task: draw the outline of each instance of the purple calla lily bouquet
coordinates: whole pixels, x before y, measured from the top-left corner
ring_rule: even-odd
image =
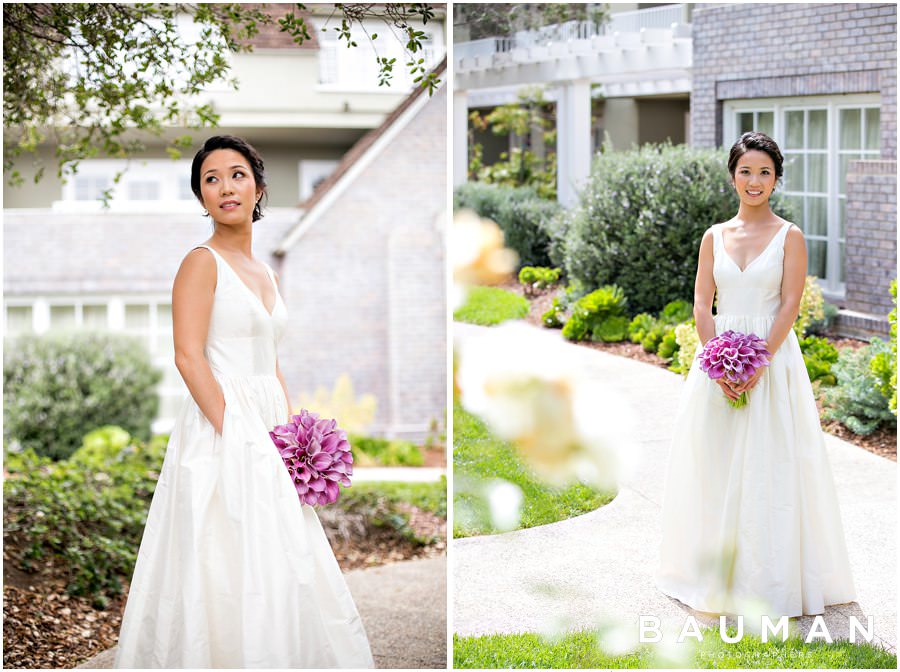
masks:
[[[763,340],[754,334],[746,334],[729,330],[707,341],[699,356],[701,370],[714,380],[724,377],[731,382],[745,382],[754,375],[760,367],[769,366],[771,356]],[[746,406],[748,400],[746,391],[736,400],[728,400],[731,407],[740,408]]]
[[[309,505],[323,505],[336,502],[339,494],[339,484],[349,488],[353,460],[346,432],[338,428],[335,419],[320,419],[318,414],[301,409],[300,413],[292,416],[287,424],[277,426],[269,433],[285,464],[302,502]]]

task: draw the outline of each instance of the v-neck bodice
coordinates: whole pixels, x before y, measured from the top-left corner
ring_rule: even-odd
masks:
[[[211,252],[216,261],[217,277],[213,306],[206,343],[206,356],[215,375],[228,376],[276,375],[276,343],[282,337],[287,321],[286,309],[275,282],[271,269],[266,264],[266,269],[275,291],[274,306],[270,314],[262,301],[243,281],[223,257],[208,245],[200,245]]]
[[[714,261],[713,272],[718,294],[717,315],[754,315],[771,317],[775,315],[781,306],[781,286],[783,270],[784,248],[784,241],[791,224],[786,222],[773,237],[763,251],[742,270],[728,253],[724,246],[721,223],[713,227],[714,253]]]

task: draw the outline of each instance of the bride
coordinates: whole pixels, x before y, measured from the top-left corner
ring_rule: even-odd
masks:
[[[782,173],[783,157],[775,142],[765,134],[749,131],[732,146],[727,166],[741,204],[734,219],[710,227],[701,238],[694,305],[697,333],[702,343],[727,330],[755,334],[766,341],[772,362],[741,385],[707,378],[695,358],[688,376],[675,422],[662,515],[663,531],[657,585],[664,592],[698,611],[738,614],[747,609],[760,609],[772,617],[822,614],[827,605],[851,602],[855,595],[833,481],[813,393],[793,325],[797,317],[807,269],[807,254],[802,231],[773,213],[768,202]],[[747,391],[749,404],[736,410],[727,403]],[[719,297],[715,316],[712,311],[715,296]]]
[[[357,668],[374,666],[364,627],[314,509],[301,503],[291,479],[267,431],[289,419],[287,388],[277,364],[276,344],[286,328],[286,312],[272,268],[252,257],[252,224],[263,216],[260,202],[266,191],[263,161],[253,147],[234,136],[216,136],[208,139],[193,161],[190,185],[212,220],[215,231],[206,243],[188,252],[173,282],[173,325],[176,364],[190,392],[176,420],[148,516],[120,632],[115,668]]]

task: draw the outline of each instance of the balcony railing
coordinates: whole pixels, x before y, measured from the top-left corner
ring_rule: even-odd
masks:
[[[610,35],[616,33],[638,33],[643,29],[667,29],[676,23],[684,24],[688,22],[688,9],[686,4],[676,4],[659,7],[615,13],[605,25],[599,25],[590,21],[571,21],[527,31],[520,31],[511,37],[493,37],[454,44],[454,59],[470,58],[505,52],[518,48],[526,48],[576,40],[587,39],[599,35]]]

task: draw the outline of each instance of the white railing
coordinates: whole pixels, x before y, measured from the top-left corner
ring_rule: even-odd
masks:
[[[675,23],[687,23],[687,7],[684,3],[616,13],[611,15],[608,23],[600,26],[591,21],[571,21],[530,30],[517,32],[514,37],[493,37],[454,44],[454,59],[478,57],[510,51],[517,48],[526,48],[574,40],[589,39],[597,35],[632,32],[637,33],[644,29],[668,29]]]
[[[687,8],[685,4],[675,4],[659,7],[615,13],[610,15],[610,20],[605,27],[605,34],[632,32],[638,32],[642,29],[670,28],[673,23],[687,23]]]

